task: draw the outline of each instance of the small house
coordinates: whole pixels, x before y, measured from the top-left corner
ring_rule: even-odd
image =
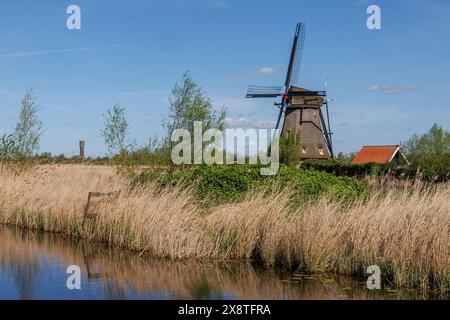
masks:
[[[399,145],[391,145],[387,146],[364,146],[351,163],[357,164],[374,163],[381,164],[385,164],[392,163],[398,166],[408,165],[409,163],[407,159],[401,150]]]

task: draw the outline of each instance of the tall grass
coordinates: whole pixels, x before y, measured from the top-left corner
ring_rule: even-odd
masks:
[[[282,264],[309,272],[331,272],[361,275],[369,265],[378,264],[382,269],[385,280],[393,281],[393,285],[446,291],[449,287],[450,259],[450,183],[430,186],[418,182],[399,185],[374,187],[371,195],[348,206],[324,196],[317,200],[287,209],[289,202],[289,191],[269,195],[251,192],[240,202],[208,208],[207,212],[197,205],[192,192],[188,190],[168,189],[162,192],[154,192],[152,185],[128,192],[127,182],[116,175],[113,168],[77,166],[42,166],[35,170],[18,175],[6,169],[0,170],[0,223],[63,233],[69,236],[102,242],[153,256],[174,259],[222,260],[239,259],[256,259],[268,265]],[[96,206],[97,220],[83,224],[83,209],[89,191],[108,192],[122,190],[118,197],[106,199]]]

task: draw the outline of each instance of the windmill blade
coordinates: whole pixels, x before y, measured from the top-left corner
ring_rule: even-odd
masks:
[[[286,89],[288,89],[297,83],[300,73],[302,59],[303,55],[305,40],[305,25],[306,24],[302,23],[297,24],[295,35],[291,52],[290,60],[288,69],[285,83]]]
[[[324,136],[327,147],[331,155],[332,153],[332,144],[330,139],[331,135],[325,121],[322,110],[320,108],[319,112],[321,124],[322,125],[323,135]]]
[[[333,133],[331,132],[331,128],[329,114],[328,103],[326,100],[325,104],[326,112],[326,120],[325,118],[321,108],[319,110],[320,119],[322,126],[323,130],[323,134],[329,151],[332,158],[334,158],[334,154],[332,138]]]
[[[281,119],[284,111],[284,103],[282,103],[280,107],[280,111],[278,117],[275,129],[278,130],[280,126]]]
[[[331,128],[329,112],[328,102],[326,99],[325,103],[326,109],[326,113],[328,125],[329,141],[330,147],[330,153],[332,158],[334,158],[334,154],[332,138],[333,132],[332,134]]]
[[[323,91],[327,91],[330,78],[330,76],[327,76],[326,81],[325,79],[324,87]]]
[[[282,95],[282,87],[280,86],[259,86],[249,85],[247,91],[246,98],[274,98]]]

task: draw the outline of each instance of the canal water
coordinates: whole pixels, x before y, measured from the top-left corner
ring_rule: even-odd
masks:
[[[136,254],[78,241],[72,241],[57,235],[0,227],[0,299],[172,299],[344,299],[423,299],[422,294],[412,291],[397,291],[388,289],[373,291],[367,289],[364,281],[359,281],[349,277],[335,277],[327,275],[310,276],[297,273],[290,274],[254,266],[247,262],[174,262],[140,257]],[[68,290],[67,281],[70,274],[66,273],[69,266],[78,266],[81,271],[81,290]]]

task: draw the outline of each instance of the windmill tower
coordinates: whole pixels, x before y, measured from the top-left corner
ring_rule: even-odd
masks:
[[[330,130],[330,124],[328,106],[328,101],[326,98],[326,91],[313,91],[296,86],[299,77],[305,41],[305,27],[304,23],[298,23],[296,29],[283,91],[283,86],[249,86],[247,93],[246,98],[271,98],[282,97],[281,103],[274,103],[280,109],[276,125],[276,129],[280,129],[280,124],[284,114],[284,119],[282,129],[282,134],[300,132],[301,154],[302,159],[327,159],[333,156],[332,134]],[[325,112],[321,111],[325,108]]]

